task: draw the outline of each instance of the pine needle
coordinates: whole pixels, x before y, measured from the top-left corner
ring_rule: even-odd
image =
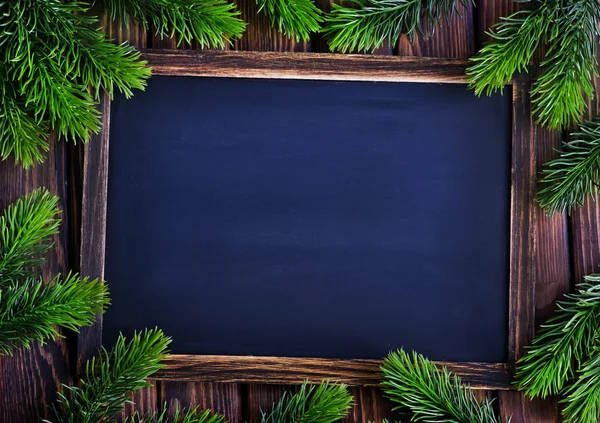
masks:
[[[583,364],[578,372],[578,377],[573,384],[565,393],[566,397],[560,402],[566,405],[563,410],[562,414],[566,423],[597,423],[600,419],[600,347],[595,347],[592,353],[592,358]]]
[[[555,129],[564,129],[581,119],[587,105],[587,100],[593,97],[592,77],[597,74],[596,49],[600,41],[600,33],[598,29],[600,13],[596,0],[536,0],[528,3],[527,8],[502,19],[488,34],[490,39],[471,61],[471,65],[467,71],[470,87],[479,95],[484,93],[488,95],[500,89],[511,80],[515,72],[525,72],[539,44],[546,44],[548,49],[541,63],[542,73],[534,84],[532,91],[533,112],[539,124]]]
[[[298,41],[302,40],[306,41],[310,40],[311,32],[318,32],[320,29],[320,25],[324,20],[322,16],[322,11],[316,7],[312,0],[256,0],[259,9],[259,13],[265,13],[274,26],[281,32],[289,37],[294,38]]]
[[[557,313],[544,324],[536,335],[531,345],[527,347],[525,355],[518,361],[516,377],[518,389],[525,392],[529,397],[543,397],[559,394],[567,382],[574,377],[574,365],[585,361],[594,351],[595,344],[598,340],[598,330],[600,322],[600,275],[590,275],[585,277],[585,282],[578,285],[576,293],[566,295],[566,299],[557,304]]]
[[[390,353],[385,359],[381,368],[384,374],[382,386],[385,395],[397,404],[394,410],[407,408],[413,413],[412,421],[422,421],[428,423],[495,423],[499,422],[494,413],[491,400],[479,403],[469,388],[464,386],[458,376],[451,375],[445,367],[438,369],[434,363],[417,353],[409,354],[402,350]]]
[[[0,1],[0,74],[2,78],[0,106],[0,150],[3,160],[12,154],[18,163],[28,168],[42,161],[48,148],[48,130],[56,130],[59,137],[74,141],[87,141],[92,134],[100,130],[100,116],[96,106],[100,92],[105,89],[111,96],[115,88],[130,96],[133,89],[142,89],[151,72],[138,53],[129,46],[111,44],[105,37],[98,18],[88,15],[89,4],[78,1],[64,2],[60,0]]]
[[[129,343],[121,334],[114,348],[109,352],[102,348],[99,357],[91,359],[86,366],[86,375],[80,382],[80,387],[64,386],[63,392],[59,392],[59,401],[52,407],[54,419],[47,423],[95,423],[104,421],[122,411],[124,405],[128,400],[130,393],[148,386],[147,378],[163,367],[160,363],[167,355],[167,347],[171,340],[159,330],[155,329],[134,334]]]
[[[19,199],[7,208],[0,217],[0,288],[9,282],[36,275],[32,268],[37,267],[44,263],[43,254],[47,252],[51,246],[50,238],[57,233],[60,223],[58,216],[60,211],[57,205],[59,198],[42,189],[38,189]]]
[[[14,285],[0,289],[0,355],[11,355],[14,348],[21,347],[29,348],[31,342],[36,341],[42,343],[60,336],[55,325],[76,331],[82,326],[89,326],[95,322],[95,313],[102,313],[109,303],[108,290],[104,283],[70,274],[62,281],[59,274],[46,285],[40,280],[31,279],[19,285]]]
[[[467,6],[471,0],[350,0],[356,7],[351,7],[333,4],[331,13],[326,16],[326,25],[323,31],[329,40],[331,51],[339,50],[343,52],[354,51],[367,51],[381,47],[386,40],[391,45],[396,45],[402,33],[406,34],[412,43],[418,33],[425,37],[433,35],[435,27],[443,18],[450,20],[459,4]]]
[[[541,207],[545,209],[549,214],[560,213],[571,210],[584,204],[586,198],[590,196],[593,200],[600,178],[600,120],[585,122],[579,125],[579,130],[571,135],[571,140],[564,142],[558,158],[551,160],[544,164],[539,185],[537,199]]]
[[[486,32],[490,39],[475,57],[471,58],[471,64],[467,71],[469,82],[469,88],[474,90],[477,95],[490,95],[495,92],[502,90],[516,72],[526,72],[536,50],[541,42],[546,42],[547,34],[551,27],[559,4],[553,0],[546,2],[544,7],[539,7],[532,10],[521,10],[501,20],[498,24],[494,25],[491,31]]]
[[[212,414],[210,410],[200,411],[198,407],[189,409],[184,408],[180,408],[179,404],[177,403],[173,413],[173,417],[169,417],[169,413],[166,404],[164,406],[161,412],[156,411],[141,415],[137,412],[131,417],[126,418],[123,423],[227,423],[222,415]]]
[[[142,25],[144,30],[148,30],[151,24],[159,37],[178,37],[178,45],[184,42],[191,43],[194,39],[198,42],[201,48],[224,48],[226,42],[231,43],[233,39],[241,38],[246,24],[238,18],[240,12],[235,9],[235,5],[222,0],[103,0],[104,6],[113,20],[119,20],[122,25],[126,25],[128,15],[134,20]]]
[[[537,117],[537,122],[542,125],[559,130],[570,126],[581,118],[587,106],[587,98],[593,98],[594,90],[592,80],[593,76],[598,74],[596,69],[598,64],[596,59],[597,47],[600,42],[598,31],[598,20],[600,11],[596,0],[569,0],[564,3],[555,21],[554,35],[550,40],[550,47],[541,65],[542,73],[535,83],[532,92],[533,112]]]
[[[352,397],[348,392],[346,386],[342,385],[323,383],[317,386],[308,384],[306,381],[301,387],[298,393],[292,395],[284,394],[269,413],[262,413],[260,423],[331,423],[346,417],[349,410],[352,406]]]

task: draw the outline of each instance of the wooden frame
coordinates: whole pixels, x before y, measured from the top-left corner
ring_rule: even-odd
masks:
[[[210,51],[175,51],[148,50],[143,53],[157,75],[214,77],[411,82],[448,83],[466,83],[466,62],[457,60],[351,55]],[[511,80],[513,107],[510,245],[508,355],[508,363],[441,363],[476,389],[511,389],[511,375],[514,364],[534,330],[535,248],[535,225],[534,184],[536,173],[536,163],[533,127],[530,117],[529,81],[525,76]],[[175,380],[180,381],[296,384],[308,379],[316,381],[328,379],[358,386],[378,386],[380,377],[380,360],[261,357],[172,355],[165,363],[167,367],[154,376],[155,380]],[[103,129],[85,148],[84,156],[80,270],[83,275],[98,278],[104,277],[110,118],[110,101],[105,95],[101,102]],[[102,342],[102,321],[100,315],[94,327],[82,329],[78,339],[78,369],[82,370],[86,360],[96,353]]]

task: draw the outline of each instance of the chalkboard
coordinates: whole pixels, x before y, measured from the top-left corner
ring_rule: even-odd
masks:
[[[353,82],[154,76],[145,91],[128,100],[118,97],[111,104],[105,277],[111,289],[112,304],[103,321],[104,343],[110,345],[120,331],[129,335],[134,329],[158,326],[173,338],[173,353],[340,358],[378,358],[399,347],[418,350],[433,360],[498,363],[507,361],[509,277],[511,157],[511,93],[478,98],[462,84]]]

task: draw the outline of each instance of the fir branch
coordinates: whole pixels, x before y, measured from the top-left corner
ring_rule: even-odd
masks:
[[[159,36],[164,37],[168,35],[172,38],[177,36],[179,45],[183,42],[191,43],[194,39],[198,42],[201,48],[223,48],[226,41],[230,43],[235,39],[242,36],[246,24],[238,18],[240,12],[236,10],[234,5],[223,0],[103,0],[106,10],[113,20],[119,19],[122,25],[127,25],[126,16],[128,15],[143,26],[146,31],[151,24]]]
[[[30,0],[26,2],[0,2],[0,48],[3,97],[0,101],[0,135],[4,135],[0,142],[2,159],[13,153],[17,162],[29,167],[42,160],[43,154],[47,149],[48,129],[56,130],[59,136],[67,139],[87,141],[92,133],[98,132],[100,127],[99,113],[96,108],[96,101],[102,89],[112,95],[115,87],[129,97],[133,89],[142,89],[151,72],[135,50],[124,45],[113,45],[104,37],[98,18],[88,15],[88,5],[79,1],[65,2],[58,0]]]
[[[490,39],[478,53],[471,60],[471,64],[467,71],[469,82],[469,88],[474,90],[477,95],[485,94],[490,95],[494,92],[501,90],[512,78],[515,72],[525,72],[539,44],[546,41],[547,34],[553,22],[559,4],[554,0],[547,0],[544,7],[539,7],[533,10],[521,10],[501,20],[498,24],[494,25],[491,31],[486,32]]]
[[[589,195],[593,200],[600,178],[600,119],[581,123],[577,132],[571,134],[571,140],[564,142],[558,158],[551,160],[544,164],[538,190],[538,202],[550,215],[559,212],[570,211],[577,206],[583,205],[585,200]]]
[[[173,417],[169,417],[169,413],[166,404],[165,404],[161,412],[156,411],[141,415],[137,412],[131,417],[126,418],[123,423],[225,423],[224,416],[216,414],[212,414],[210,410],[200,411],[198,407],[190,409],[182,408],[177,404],[173,413]]]
[[[402,33],[406,33],[410,41],[414,43],[414,38],[418,33],[425,37],[433,35],[435,26],[445,17],[449,21],[459,4],[465,6],[469,4],[471,0],[351,0],[357,7],[350,7],[333,4],[332,12],[326,17],[326,25],[323,31],[329,40],[331,50],[339,50],[343,52],[356,50],[365,51],[380,48],[387,39],[390,45],[395,45],[399,40]]]
[[[127,401],[130,393],[151,385],[145,380],[151,375],[163,367],[159,362],[167,356],[167,347],[171,340],[159,330],[155,329],[134,334],[129,342],[121,335],[113,349],[109,353],[103,347],[98,358],[94,357],[87,363],[85,376],[80,382],[80,387],[64,386],[64,391],[59,393],[58,403],[52,407],[54,419],[47,423],[93,423],[102,422],[120,412]]]
[[[13,349],[21,346],[29,348],[31,342],[36,341],[43,343],[48,340],[61,336],[55,325],[76,331],[82,326],[89,326],[95,322],[95,313],[102,313],[105,309],[109,302],[107,288],[104,283],[70,274],[62,281],[59,274],[46,285],[40,280],[31,279],[21,284],[14,284],[8,287],[0,289],[0,355],[10,355]]]
[[[599,42],[598,29],[599,8],[596,0],[575,0],[565,2],[556,20],[555,36],[550,40],[550,48],[541,64],[543,71],[535,83],[532,91],[533,111],[537,118],[538,123],[556,129],[561,129],[570,125],[581,118],[587,106],[586,97],[592,99],[594,90],[591,78],[597,74],[597,66],[596,53]]]
[[[408,408],[413,414],[412,420],[430,423],[439,422],[468,423],[495,423],[499,422],[494,413],[491,401],[486,400],[482,403],[478,402],[470,389],[462,384],[458,376],[452,376],[445,367],[438,369],[433,362],[414,352],[409,354],[402,350],[390,353],[386,358],[381,368],[384,374],[382,385],[384,394],[393,401],[399,404],[394,410]]]
[[[567,295],[564,301],[558,302],[556,315],[550,318],[536,335],[531,345],[527,347],[526,354],[518,361],[516,377],[518,389],[525,392],[529,397],[544,397],[559,394],[565,385],[574,375],[574,361],[580,363],[585,361],[592,353],[597,339],[597,335],[600,319],[600,275],[590,275],[585,277],[585,282],[578,285],[577,292]]]
[[[7,84],[7,77],[6,72],[0,71],[1,82],[0,83],[0,94],[2,98],[0,105],[0,160],[4,160],[13,154],[16,162],[22,162],[27,169],[36,163],[42,162],[44,158],[44,153],[48,151],[48,122],[43,120],[37,122],[33,117],[33,109],[26,106],[24,100],[18,96],[11,85]]]
[[[306,381],[301,387],[298,393],[290,396],[286,392],[282,397],[273,407],[269,413],[262,413],[260,423],[331,423],[345,417],[352,405],[352,396],[349,394],[345,385],[336,385],[327,383],[323,383],[317,386],[308,384]]]
[[[57,217],[60,211],[57,205],[59,198],[42,189],[38,189],[19,199],[5,210],[0,218],[0,287],[10,281],[15,281],[35,274],[31,268],[39,266],[44,263],[43,254],[51,247],[50,238],[58,232],[60,221]]]
[[[565,423],[597,423],[600,419],[600,347],[595,347],[592,353],[592,358],[582,365],[578,373],[578,378],[570,388],[565,393],[566,397],[560,402],[566,404],[562,412]]]
[[[504,19],[489,32],[490,40],[471,61],[471,65],[467,70],[470,86],[479,95],[483,93],[488,95],[500,89],[509,82],[515,72],[525,71],[540,43],[548,45],[548,49],[541,63],[542,73],[534,84],[531,92],[534,112],[537,122],[550,128],[563,129],[580,119],[586,108],[586,98],[591,99],[593,95],[592,77],[597,74],[596,48],[600,40],[600,33],[598,26],[600,11],[595,0],[538,0],[527,3],[532,9],[522,10]]]
[[[281,32],[289,37],[294,38],[298,41],[301,39],[305,41],[310,40],[310,33],[320,31],[320,24],[324,21],[321,10],[315,6],[312,0],[256,0],[260,12],[264,12],[275,27]]]

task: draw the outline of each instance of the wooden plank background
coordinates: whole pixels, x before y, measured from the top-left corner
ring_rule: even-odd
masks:
[[[552,312],[555,299],[569,290],[572,283],[581,279],[583,275],[596,271],[600,260],[599,234],[600,206],[596,203],[579,210],[570,218],[559,216],[549,219],[537,208],[534,242],[538,245],[538,255],[531,258],[536,275],[535,312],[536,322],[540,322]],[[10,159],[0,163],[0,207],[4,207],[18,197],[37,187],[44,186],[60,196],[63,210],[63,225],[44,269],[45,276],[77,268],[79,263],[82,156],[82,146],[65,145],[52,139],[48,160],[43,164],[27,172],[16,167]],[[76,367],[76,347],[73,334],[65,333],[66,338],[42,346],[35,344],[31,349],[17,352],[14,356],[0,359],[0,422],[15,423],[38,422],[40,417],[47,417],[46,404],[56,398],[55,392],[61,383],[70,383]],[[268,408],[284,391],[298,389],[290,386],[172,382],[159,382],[155,386],[136,394],[133,399],[142,411],[178,401],[184,405],[196,404],[224,414],[231,423],[252,422],[260,416],[260,408]],[[433,38],[426,40],[419,38],[413,46],[404,38],[395,46],[383,46],[377,54],[467,59],[481,46],[486,36],[484,30],[517,7],[511,0],[479,0],[476,7],[469,6],[438,30]],[[308,43],[293,41],[277,33],[265,18],[256,14],[255,0],[236,0],[244,18],[249,24],[245,36],[229,48],[248,51],[276,51],[327,52],[326,44],[318,34]],[[528,401],[517,392],[478,392],[479,396],[497,398],[496,406],[504,419],[512,414],[512,423],[560,422],[560,415],[556,400]],[[346,422],[351,423],[379,422],[385,417],[401,420],[391,409],[391,405],[376,388],[352,388],[356,404]],[[106,25],[110,36],[118,41],[126,40],[141,48],[174,48],[174,40],[162,40],[132,24],[125,30],[111,23]],[[531,125],[530,132],[540,162],[553,155],[552,147],[558,144],[562,134],[544,130]],[[332,0],[316,0],[317,5],[324,10],[330,10]],[[599,104],[594,101],[591,111],[598,114]],[[303,116],[289,116],[300,121]],[[532,334],[523,334],[524,340]]]

